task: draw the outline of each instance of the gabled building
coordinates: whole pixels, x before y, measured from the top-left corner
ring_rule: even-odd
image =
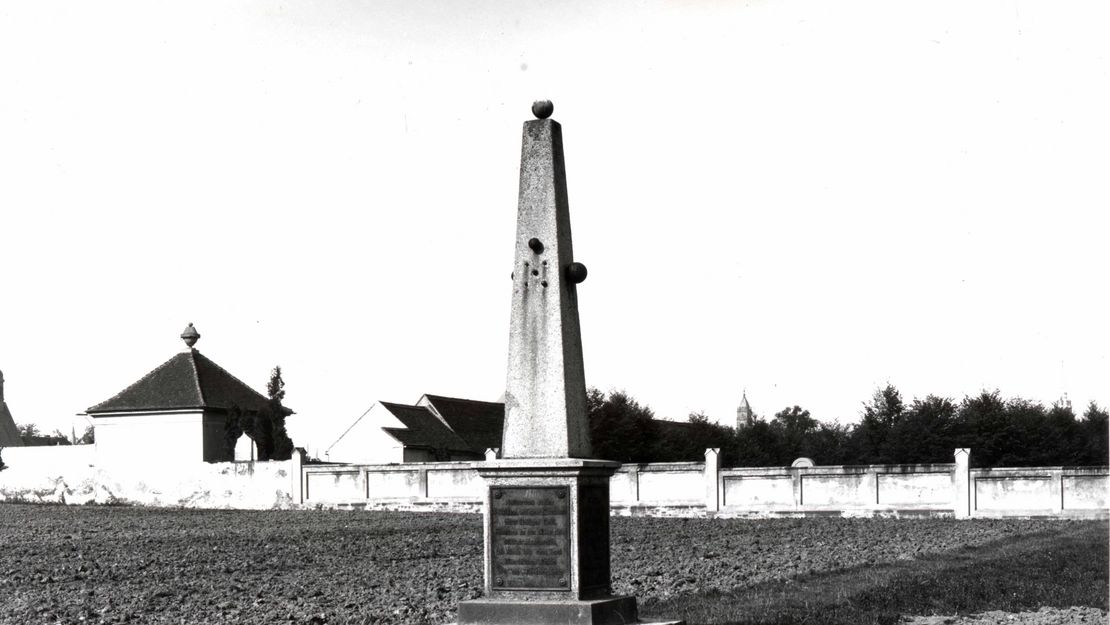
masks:
[[[425,394],[413,406],[379,401],[353,423],[325,453],[326,461],[364,464],[378,464],[483,459],[486,449],[500,448],[505,404]]]
[[[244,412],[262,411],[269,400],[199,352],[194,346],[200,336],[190,323],[181,336],[187,348],[114,396],[87,409],[86,413],[93,421],[98,456],[101,460],[150,461],[158,463],[183,463],[231,461],[234,457],[234,441],[228,441],[225,428],[228,414],[234,407]]]
[[[22,446],[23,444],[20,434],[4,398],[4,379],[2,371],[0,371],[0,448],[5,447],[9,447]]]

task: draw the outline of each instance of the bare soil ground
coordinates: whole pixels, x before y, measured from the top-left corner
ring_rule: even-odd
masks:
[[[1045,607],[1035,611],[1014,612],[992,611],[966,616],[928,616],[908,617],[900,621],[900,625],[992,625],[996,624],[1017,625],[1102,625],[1108,622],[1107,613],[1096,608],[1082,607],[1056,608]]]
[[[454,619],[457,602],[481,595],[481,518],[477,515],[323,511],[213,511],[0,504],[0,623],[310,623],[447,623]],[[647,611],[672,601],[771,585],[786,587],[800,579],[898,563],[1023,537],[1074,533],[1077,523],[1054,521],[851,520],[847,519],[763,520],[613,518],[612,556],[614,592],[637,594]]]

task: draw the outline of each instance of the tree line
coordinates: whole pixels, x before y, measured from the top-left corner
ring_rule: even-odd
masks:
[[[713,423],[704,413],[693,413],[681,424],[656,420],[652,411],[621,391],[604,393],[594,388],[588,390],[587,403],[594,456],[624,462],[666,462],[703,460],[705,448],[721,448],[721,466],[788,466],[795,458],[808,457],[820,465],[951,463],[955,448],[970,448],[973,467],[1030,466],[1086,466],[1110,464],[1108,436],[1108,412],[1093,401],[1079,417],[1069,405],[1057,403],[1050,407],[1022,398],[1003,399],[997,390],[958,400],[932,395],[906,403],[894,385],[886,385],[863,405],[860,422],[848,425],[818,421],[798,405],[786,407],[767,420],[757,416],[753,425],[738,428]]]
[[[62,433],[58,428],[51,433],[42,432],[35,423],[23,423],[16,426],[24,446],[50,446],[57,445],[90,444],[95,443],[94,430],[92,425],[87,426],[79,438],[74,431],[68,436]]]

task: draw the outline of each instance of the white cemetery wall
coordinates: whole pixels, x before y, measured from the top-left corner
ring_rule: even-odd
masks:
[[[973,510],[976,515],[1000,511],[1025,511],[1031,513],[1048,513],[1060,507],[1059,477],[1054,478],[1052,470],[1024,469],[980,469],[971,471],[973,502]]]
[[[118,461],[106,464],[100,463],[103,454],[92,445],[6,448],[1,455],[7,467],[0,472],[0,501],[78,504],[120,504],[204,508],[263,509],[292,507],[293,462],[215,463],[173,461],[169,463],[137,461]]]
[[[688,462],[684,463],[655,463],[639,465],[638,478],[638,494],[637,503],[651,505],[662,503],[704,503],[705,498],[703,477],[704,463]]]
[[[365,481],[358,467],[348,467],[325,470],[320,470],[321,466],[306,466],[304,470],[304,496],[306,501],[325,502],[335,503],[367,498]]]
[[[967,471],[966,464],[946,464],[738,468],[720,469],[715,482],[704,475],[704,463],[657,463],[623,465],[609,481],[612,514],[658,516],[799,516],[834,513],[851,516],[959,516],[959,501],[969,501],[971,478],[960,480],[959,471]],[[402,465],[362,465],[357,468],[365,475],[367,496],[363,500],[346,498],[358,488],[352,476],[342,496],[326,496],[318,491],[310,492],[305,504],[380,509],[479,511],[483,486],[468,462],[446,462]],[[1063,500],[1072,502],[1068,510],[1028,510],[1019,502],[1009,501],[1010,508],[989,512],[996,515],[1110,516],[1106,503],[1107,467],[1062,470]],[[306,472],[328,471],[334,474],[356,467],[339,465],[328,467],[306,467]],[[995,478],[1007,478],[1013,470],[994,470]],[[720,509],[713,513],[705,503],[716,500]],[[1010,488],[1002,501],[1022,490]],[[985,516],[988,512],[972,510],[972,516]],[[1020,470],[1024,476],[1039,469]]]
[[[886,471],[877,473],[877,503],[881,505],[902,507],[935,506],[950,504],[952,500],[953,476],[953,469],[940,467],[936,470],[924,466],[921,471],[907,473]]]
[[[624,505],[633,504],[638,500],[638,465],[623,465],[610,479],[610,502],[613,504],[620,504]]]
[[[292,479],[293,461],[269,461],[265,462],[233,462],[211,463],[198,462],[190,465],[174,465],[172,472],[143,473],[137,469],[126,473],[107,466],[97,473],[99,490],[97,503],[119,503],[140,505],[197,508],[248,509],[293,508]]]
[[[796,506],[794,477],[783,468],[777,468],[765,474],[747,474],[728,470],[722,471],[722,479],[723,489],[721,505],[725,508],[745,508],[758,510],[783,509],[792,509]]]
[[[484,493],[484,483],[475,470],[471,462],[433,462],[378,465],[352,465],[342,464],[308,465],[304,466],[305,484],[304,505],[308,507],[367,508],[378,509],[473,512],[480,511]]]
[[[1110,505],[1108,498],[1110,494],[1110,475],[1105,467],[1083,468],[1065,469],[1062,473],[1063,507],[1065,511],[1087,510],[1098,511],[1107,509]]]
[[[403,470],[390,470],[376,471],[367,469],[365,474],[367,498],[414,498],[422,495],[421,482],[421,472],[417,467]]]
[[[1034,467],[1030,468],[1007,468],[975,469],[970,471],[973,517],[1025,516],[1061,516],[1071,518],[1107,517],[1110,467]]]
[[[706,480],[703,463],[664,463],[623,466],[611,479],[612,513],[669,516],[804,516],[808,513],[856,515],[917,514],[957,516],[961,498],[970,504],[970,517],[1048,516],[1066,518],[1104,518],[1108,516],[1109,467],[970,469],[965,490],[959,487],[958,465],[879,465],[859,467],[777,467],[720,469],[717,477],[719,512],[707,512]],[[5,448],[1,454],[8,468],[0,472],[0,501],[71,503],[106,503],[213,508],[341,507],[480,512],[484,485],[469,462],[375,465],[302,465],[293,461],[221,463],[119,459],[103,464],[104,452],[92,445]]]
[[[79,492],[90,489],[95,471],[96,450],[94,445],[62,445],[58,446],[41,446],[7,447],[0,452],[0,456],[7,468],[0,472],[0,501],[21,501],[35,503],[67,503],[67,497],[72,498],[74,491]]]
[[[463,463],[463,466],[449,468],[431,469],[427,470],[427,497],[432,498],[455,498],[481,500],[484,495],[484,482],[474,469],[470,468],[469,463]]]
[[[720,470],[721,508],[723,513],[747,511],[762,513],[794,513],[838,511],[872,513],[945,511],[952,512],[954,508],[956,464],[924,464],[920,465],[888,465],[743,468],[724,469]]]
[[[874,474],[865,470],[848,470],[831,474],[810,474],[811,469],[800,469],[801,475],[800,504],[806,507],[831,508],[835,509],[860,507],[875,503],[875,481]]]

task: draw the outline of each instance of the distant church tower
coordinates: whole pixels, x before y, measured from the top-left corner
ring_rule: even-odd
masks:
[[[739,430],[753,425],[755,421],[755,416],[746,397],[746,388],[743,393],[742,399],[737,411],[737,415],[736,428]]]

